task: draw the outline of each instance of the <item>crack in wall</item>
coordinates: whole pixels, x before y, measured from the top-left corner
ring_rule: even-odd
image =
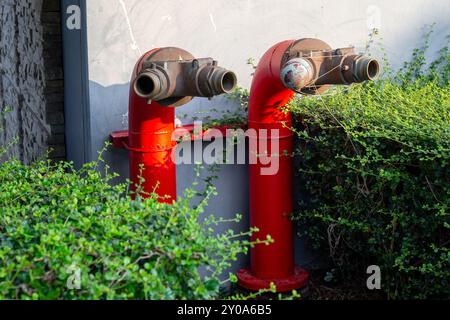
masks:
[[[209,15],[211,23],[215,32],[217,32],[217,26],[215,22],[214,17],[212,13],[209,14]]]
[[[131,46],[132,50],[137,50],[139,54],[139,56],[142,56],[142,52],[139,47],[135,38],[134,34],[130,20],[127,8],[123,0],[118,0],[121,6],[126,20],[129,33],[131,40]]]

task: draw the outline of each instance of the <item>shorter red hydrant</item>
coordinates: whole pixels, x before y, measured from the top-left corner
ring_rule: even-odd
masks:
[[[173,141],[173,134],[175,130],[175,107],[179,107],[191,101],[195,97],[210,97],[233,91],[238,81],[234,73],[218,66],[218,62],[210,58],[195,59],[193,55],[184,50],[172,47],[150,50],[140,58],[135,67],[132,75],[129,102],[129,126],[128,139],[123,139],[124,147],[129,150],[130,176],[133,191],[139,190],[141,196],[145,197],[151,194],[157,194],[162,202],[172,203],[176,198],[177,194],[176,185],[176,167],[172,157],[172,150],[177,146],[177,141]]]

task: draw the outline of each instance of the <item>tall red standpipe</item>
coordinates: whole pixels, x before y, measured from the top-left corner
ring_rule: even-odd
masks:
[[[253,291],[270,288],[271,282],[275,284],[279,293],[305,287],[308,281],[308,273],[294,265],[293,226],[289,216],[293,210],[292,185],[292,177],[293,169],[291,156],[280,155],[279,164],[279,171],[274,175],[261,175],[261,170],[264,166],[259,163],[250,165],[250,223],[252,227],[257,227],[260,231],[254,235],[252,240],[264,240],[268,234],[276,241],[268,246],[257,245],[251,251],[251,270],[241,270],[238,275],[240,286]],[[293,150],[293,134],[290,129],[292,121],[290,113],[284,113],[279,109],[286,105],[293,97],[295,93],[284,86],[280,79],[281,65],[284,54],[293,41],[284,41],[274,46],[263,56],[255,73],[250,95],[248,124],[250,129],[256,129],[279,130],[279,137],[268,136],[269,139],[279,139],[280,150],[284,150],[290,155]],[[249,151],[257,154],[258,150],[255,149]],[[257,140],[265,138],[258,135]]]
[[[282,110],[291,100],[296,93],[316,94],[325,91],[332,84],[349,84],[373,79],[377,77],[379,72],[379,65],[376,60],[357,55],[352,48],[332,50],[325,42],[317,39],[286,40],[277,44],[265,53],[260,62],[255,73],[250,94],[248,126],[255,131],[257,135],[250,136],[250,148],[250,155],[263,153],[260,143],[266,141],[268,146],[274,141],[279,144],[279,150],[266,149],[269,157],[278,157],[280,169],[273,174],[264,174],[262,169],[268,167],[259,162],[250,164],[250,225],[259,229],[253,236],[252,241],[265,240],[269,234],[275,241],[269,245],[257,245],[251,249],[251,268],[239,271],[238,278],[240,286],[249,290],[256,291],[269,288],[272,283],[276,286],[278,292],[286,292],[307,287],[309,275],[306,271],[295,265],[293,227],[290,217],[293,211],[293,138],[291,113]],[[267,130],[269,134],[262,133]]]

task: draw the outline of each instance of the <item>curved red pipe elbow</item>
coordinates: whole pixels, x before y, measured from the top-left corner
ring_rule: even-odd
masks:
[[[254,128],[259,128],[260,124],[264,127],[275,125],[277,128],[286,129],[281,123],[291,124],[291,119],[290,114],[281,111],[280,108],[286,105],[294,97],[294,92],[284,86],[280,78],[282,58],[285,53],[294,40],[290,40],[279,43],[268,50],[261,60],[255,73],[250,93],[249,108],[249,125]]]
[[[160,202],[171,203],[176,199],[176,167],[171,157],[175,143],[172,139],[172,135],[175,129],[175,107],[170,107],[162,106],[155,102],[148,104],[147,100],[138,96],[133,88],[135,80],[142,67],[143,61],[150,55],[160,49],[155,49],[148,52],[141,57],[137,63],[132,74],[129,98],[129,132],[128,143],[125,147],[129,150],[130,158],[130,178],[132,182],[132,191],[140,190],[146,192],[140,196],[147,197],[151,192],[159,195]]]
[[[292,156],[293,150],[293,134],[290,129],[292,122],[290,113],[280,110],[293,98],[295,93],[284,86],[280,78],[283,57],[287,50],[294,40],[288,40],[280,43],[271,48],[263,57],[259,64],[255,74],[250,94],[248,128],[254,132],[250,137],[250,154],[261,154],[260,143],[267,143],[269,155],[271,159],[279,162],[278,169],[272,174],[264,174],[262,170],[266,166],[259,162],[250,164],[250,225],[259,229],[253,236],[252,241],[263,240],[269,235],[276,241],[268,246],[258,245],[251,249],[251,270],[241,270],[238,274],[239,284],[244,288],[255,291],[269,288],[273,282],[280,293],[305,287],[308,279],[308,273],[295,266],[294,257],[293,227],[290,217],[293,210],[292,186],[293,164]],[[273,146],[279,145],[279,151],[270,147],[272,142],[277,142]],[[263,134],[264,130],[268,130],[268,135]]]

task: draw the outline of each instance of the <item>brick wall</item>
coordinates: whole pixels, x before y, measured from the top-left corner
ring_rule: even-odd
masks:
[[[8,156],[13,156],[25,163],[29,163],[51,150],[50,157],[57,160],[65,158],[64,131],[63,77],[62,64],[62,45],[60,23],[60,0],[1,0],[0,5],[0,108],[8,107],[12,110],[0,118],[0,146],[15,139],[18,141],[8,150]]]

